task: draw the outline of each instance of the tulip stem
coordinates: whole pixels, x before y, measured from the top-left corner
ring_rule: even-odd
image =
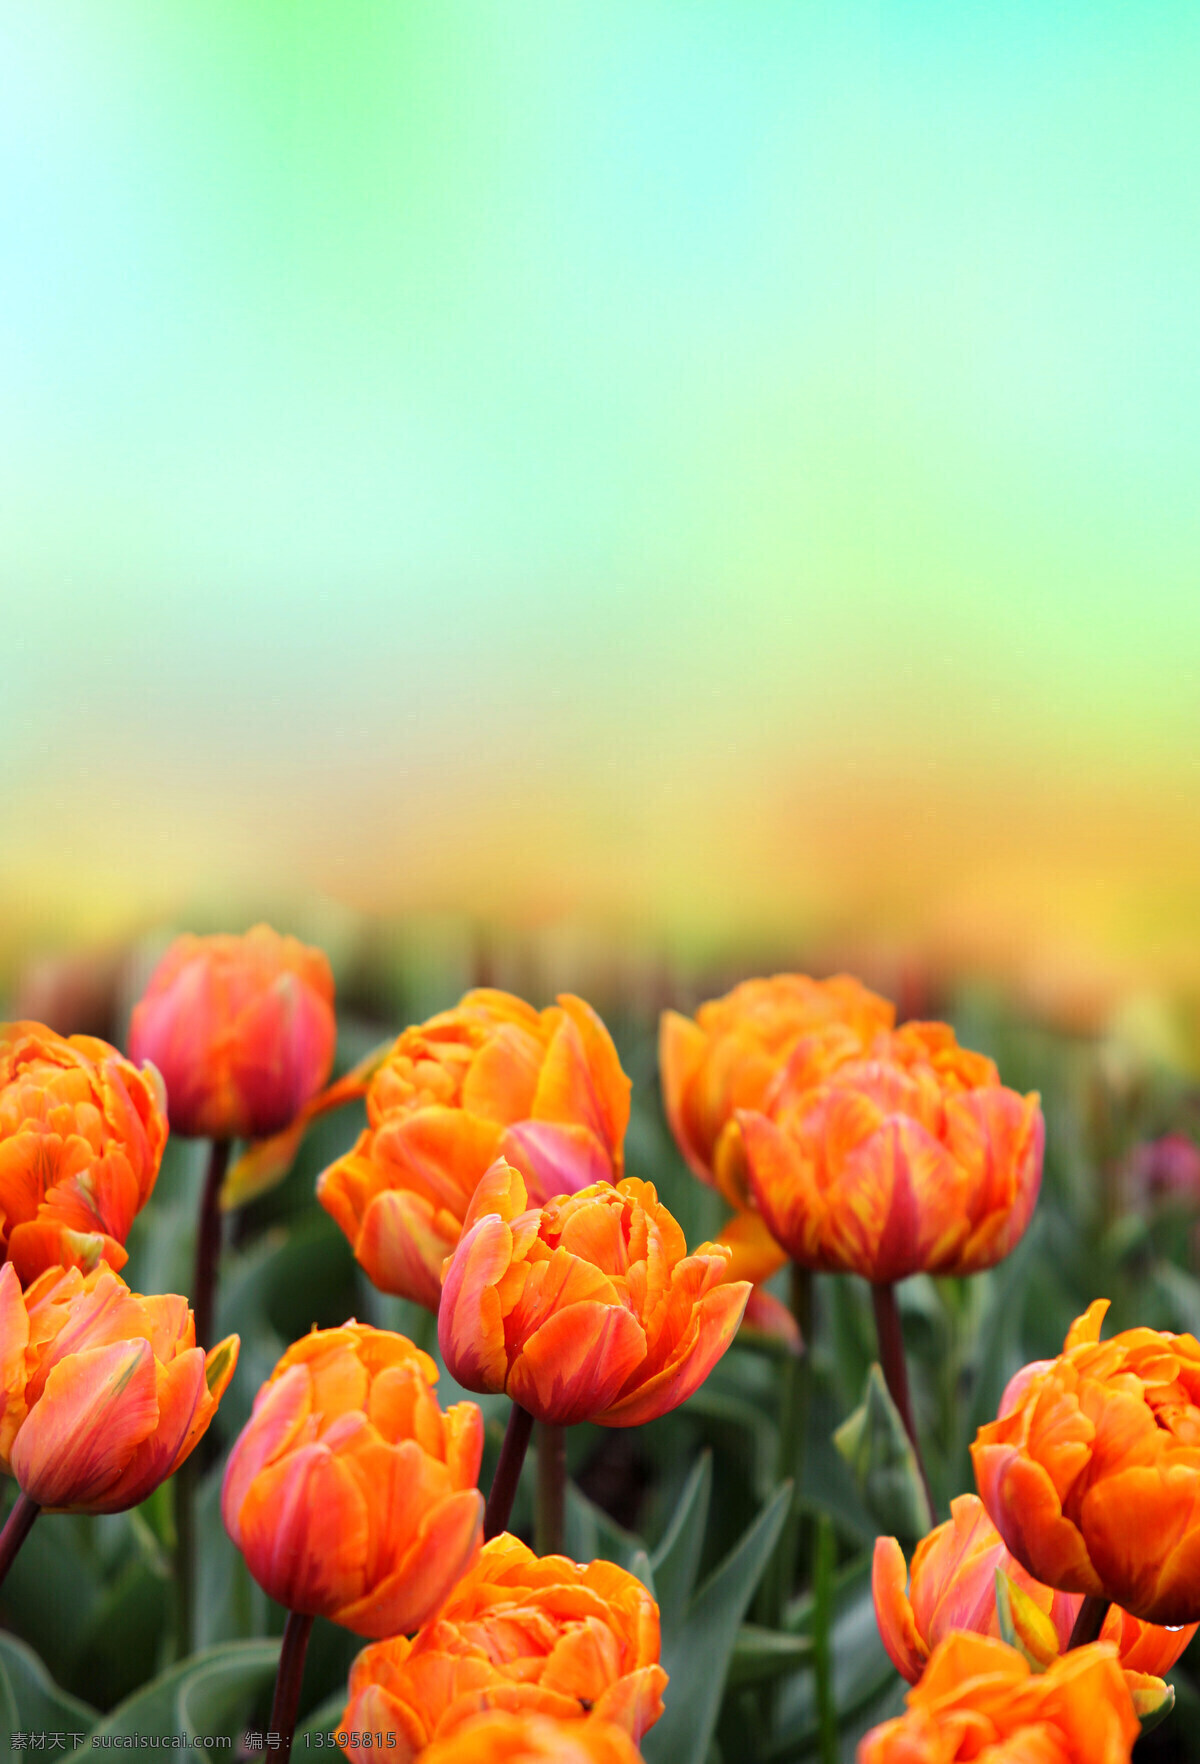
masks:
[[[833,1528],[828,1515],[822,1511],[817,1521],[813,1575],[813,1659],[818,1728],[818,1756],[821,1764],[837,1764],[838,1753],[837,1716],[833,1683],[831,1637],[833,1624],[834,1580],[836,1550]]]
[[[1098,1639],[1112,1601],[1099,1596],[1085,1595],[1071,1632],[1067,1646],[1069,1650],[1086,1645]]]
[[[312,1615],[295,1611],[289,1611],[282,1641],[275,1689],[268,1730],[270,1735],[279,1737],[281,1756],[285,1759],[289,1756],[297,1717],[306,1654],[314,1619]]]
[[[777,1483],[792,1478],[793,1496],[774,1555],[767,1569],[758,1601],[759,1618],[769,1627],[778,1628],[794,1588],[802,1519],[802,1473],[811,1379],[809,1356],[813,1327],[813,1272],[793,1262],[789,1268],[791,1309],[802,1337],[800,1354],[787,1353],[780,1361],[780,1409],[775,1474]]]
[[[229,1160],[231,1147],[228,1140],[214,1139],[211,1144],[197,1227],[193,1297],[196,1345],[207,1351],[213,1344],[212,1327],[220,1256],[222,1228],[219,1199]]]
[[[888,1391],[898,1411],[911,1444],[931,1514],[937,1518],[911,1407],[902,1326],[893,1283],[872,1284],[871,1291],[881,1365]]]
[[[0,1584],[5,1579],[14,1559],[42,1508],[26,1494],[20,1491],[0,1534]]]
[[[533,1415],[514,1402],[511,1408],[507,1429],[485,1510],[484,1525],[484,1539],[489,1540],[507,1528],[533,1426]]]
[[[566,1428],[542,1422],[538,1429],[537,1488],[535,1522],[535,1549],[538,1556],[561,1554],[564,1546],[566,1474]]]

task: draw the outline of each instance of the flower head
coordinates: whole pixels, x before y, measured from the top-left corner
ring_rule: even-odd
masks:
[[[919,1543],[908,1570],[897,1539],[881,1537],[875,1541],[872,1586],[877,1620],[884,1645],[897,1670],[913,1684],[919,1680],[936,1645],[956,1629],[998,1637],[1001,1633],[996,1592],[997,1569],[1011,1581],[1025,1624],[1017,1617],[1023,1643],[1044,1667],[1066,1649],[1083,1597],[1050,1589],[1033,1578],[1009,1553],[978,1497],[966,1494],[951,1502],[951,1519],[936,1528]],[[1100,1639],[1116,1644],[1121,1665],[1130,1674],[1158,1679],[1174,1665],[1195,1633],[1195,1624],[1173,1630],[1142,1622],[1113,1605],[1107,1614]]]
[[[324,1083],[332,1064],[336,1040],[333,976],[323,953],[260,924],[244,935],[181,936],[167,949],[132,1014],[129,1039],[132,1056],[152,1059],[164,1077],[172,1130],[186,1137],[255,1138],[273,1134],[290,1124]]]
[[[470,1402],[441,1411],[432,1388],[439,1375],[435,1363],[403,1336],[351,1322],[339,1329],[315,1330],[289,1348],[256,1398],[253,1413],[231,1452],[222,1490],[222,1513],[227,1530],[263,1590],[290,1610],[327,1617],[364,1636],[377,1637],[415,1629],[437,1610],[479,1549],[484,1501],[476,1489],[483,1440],[481,1412]]]
[[[758,1110],[738,1112],[752,1195],[772,1234],[797,1262],[816,1269],[855,1272],[881,1284],[919,1272],[962,1275],[993,1266],[1013,1249],[1029,1223],[1040,1186],[1044,1125],[1037,1095],[1022,1097],[1001,1085],[993,1061],[962,1048],[946,1024],[914,1023],[876,1036],[865,1055],[799,1047]]]
[[[30,1499],[51,1510],[114,1513],[139,1504],[184,1461],[206,1431],[237,1363],[239,1339],[233,1335],[205,1354],[195,1343],[194,1322],[185,1298],[174,1295],[142,1296],[131,1292],[120,1277],[103,1264],[86,1274],[78,1268],[46,1270],[23,1295],[13,1265],[0,1267],[0,1461]]]
[[[618,1426],[641,1424],[679,1405],[703,1382],[736,1333],[750,1289],[747,1282],[722,1283],[730,1251],[708,1243],[689,1256],[682,1231],[649,1184],[631,1179],[594,1186],[530,1209],[525,1184],[518,1172],[499,1159],[475,1191],[458,1248],[446,1264],[438,1337],[448,1368],[467,1389],[506,1393],[539,1420],[562,1425],[587,1420]]]
[[[664,1104],[675,1139],[694,1174],[718,1187],[735,1208],[747,1205],[748,1185],[737,1110],[761,1108],[781,1069],[798,1056],[809,1061],[860,1053],[875,1034],[892,1028],[894,1007],[847,974],[820,981],[796,973],[745,981],[724,996],[700,1005],[693,1020],[673,1011],[664,1012],[660,1023],[659,1056]]]
[[[586,1002],[567,994],[542,1013],[510,994],[493,990],[470,991],[456,1007],[404,1032],[370,1084],[367,1101],[369,1127],[353,1150],[321,1174],[317,1197],[348,1237],[359,1261],[376,1287],[438,1310],[442,1263],[458,1242],[464,1214],[479,1180],[500,1155],[522,1172],[529,1194],[539,1200],[621,1177],[630,1088],[607,1030]]]
[[[167,1136],[165,1097],[160,1076],[151,1064],[139,1069],[107,1043],[85,1035],[65,1038],[34,1022],[0,1025],[0,1245],[25,1285],[52,1266],[94,1267],[101,1259],[117,1270],[126,1262],[125,1240],[133,1220],[153,1190]]]
[[[625,1731],[593,1715],[582,1721],[564,1721],[542,1715],[496,1711],[475,1717],[445,1739],[434,1741],[421,1755],[421,1764],[641,1764],[641,1755]]]
[[[981,1428],[971,1449],[976,1481],[984,1504],[1010,1551],[1038,1580],[1058,1589],[1108,1598],[1136,1617],[1155,1624],[1192,1624],[1200,1617],[1200,1344],[1192,1335],[1173,1335],[1143,1328],[1125,1331],[1102,1343],[1098,1337],[1109,1301],[1097,1300],[1069,1331],[1059,1358],[1027,1367],[1008,1385],[997,1420]]]
[[[954,1631],[937,1645],[921,1680],[907,1695],[908,1713],[871,1730],[859,1747],[857,1764],[950,1764],[977,1759],[996,1764],[1127,1764],[1141,1728],[1113,1646],[1101,1641],[1066,1653],[1043,1674],[1034,1674],[1024,1656],[998,1639]]]
[[[666,1675],[659,1664],[659,1608],[636,1577],[606,1560],[581,1566],[555,1554],[539,1560],[527,1546],[505,1532],[489,1541],[437,1616],[410,1641],[398,1636],[367,1647],[351,1668],[349,1703],[341,1726],[352,1734],[385,1729],[399,1736],[396,1764],[407,1764],[434,1740],[446,1737],[479,1711],[493,1708],[578,1721],[591,1713],[638,1738],[661,1714]]]

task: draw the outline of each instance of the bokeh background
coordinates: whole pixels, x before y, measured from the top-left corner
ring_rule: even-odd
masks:
[[[340,947],[368,926],[408,924],[411,938],[551,939],[568,969],[580,943],[682,963],[738,947],[893,973],[910,965],[996,973],[1076,1018],[1200,979],[1200,693],[1198,17],[1188,6],[785,4],[778,0],[457,3],[9,0],[0,6],[0,611],[0,990],[20,992],[49,951],[106,951],[165,924],[243,925],[260,912]]]

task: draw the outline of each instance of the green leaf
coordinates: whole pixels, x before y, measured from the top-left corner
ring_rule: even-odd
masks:
[[[640,1537],[625,1530],[585,1496],[575,1483],[568,1481],[565,1508],[565,1552],[576,1561],[585,1562],[599,1558],[612,1561],[633,1572],[635,1558],[646,1553]]]
[[[26,1730],[43,1731],[86,1731],[96,1719],[96,1710],[58,1687],[37,1654],[25,1643],[9,1633],[0,1632],[0,1664],[15,1705],[18,1726]]]
[[[22,1724],[19,1718],[15,1696],[2,1661],[0,1661],[0,1736],[10,1739],[14,1732],[21,1728]]]
[[[712,1453],[706,1450],[700,1456],[690,1473],[665,1534],[651,1557],[651,1561],[663,1635],[672,1634],[682,1620],[694,1587],[704,1543],[712,1486]]]
[[[814,1644],[809,1638],[750,1624],[743,1624],[738,1632],[731,1658],[727,1684],[730,1689],[764,1683],[811,1664]]]
[[[785,1480],[730,1554],[690,1600],[684,1621],[664,1644],[663,1664],[671,1679],[665,1697],[665,1714],[642,1742],[647,1764],[704,1764],[712,1742],[728,1670],[742,1620],[782,1529],[792,1497],[792,1483]]]
[[[280,1642],[276,1639],[228,1643],[187,1658],[136,1691],[91,1729],[89,1739],[145,1733],[186,1733],[191,1737],[225,1734],[251,1710],[255,1696],[271,1680],[277,1668]]]
[[[297,1752],[302,1748],[305,1735],[330,1734],[340,1726],[349,1699],[348,1686],[343,1686],[340,1690],[325,1700],[305,1718],[297,1724],[294,1739],[293,1751]]]
[[[863,1501],[882,1532],[910,1541],[924,1536],[933,1527],[932,1515],[914,1453],[898,1411],[888,1391],[878,1363],[870,1367],[862,1404],[833,1434],[834,1443],[850,1469]]]

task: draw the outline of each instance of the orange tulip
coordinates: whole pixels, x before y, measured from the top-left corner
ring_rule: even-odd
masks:
[[[206,1431],[237,1363],[239,1339],[233,1335],[206,1354],[195,1346],[193,1320],[185,1299],[174,1295],[146,1297],[131,1292],[120,1277],[103,1264],[87,1274],[76,1268],[47,1270],[23,1294],[13,1265],[0,1267],[0,1461],[32,1503],[55,1510],[110,1514],[138,1505],[185,1460]]]
[[[1141,1728],[1112,1644],[1097,1642],[1062,1655],[1044,1674],[1033,1674],[1024,1656],[997,1639],[954,1631],[938,1644],[919,1684],[907,1694],[908,1713],[871,1730],[860,1744],[857,1764],[949,1764],[978,1759],[993,1764],[1127,1764]]]
[[[700,1006],[694,1020],[668,1010],[660,1023],[659,1056],[664,1105],[676,1142],[695,1175],[719,1188],[734,1207],[745,1207],[750,1192],[736,1111],[760,1108],[782,1068],[797,1060],[824,1062],[861,1054],[876,1033],[892,1028],[894,1007],[847,974],[821,982],[796,973],[745,981],[727,994]]]
[[[483,1501],[475,1486],[482,1452],[483,1422],[476,1404],[460,1403],[442,1412],[431,1387],[439,1377],[435,1363],[403,1336],[351,1322],[342,1328],[314,1331],[289,1348],[256,1398],[253,1412],[230,1454],[221,1497],[225,1529],[244,1555],[251,1573],[268,1594],[293,1612],[322,1615],[364,1636],[377,1637],[415,1629],[441,1605],[480,1547]]]
[[[963,1275],[993,1266],[1013,1249],[1028,1225],[1040,1187],[1044,1126],[1037,1094],[1022,1097],[1001,1085],[993,1062],[960,1047],[946,1025],[913,1023],[875,1038],[867,1054],[824,1065],[814,1081],[809,1051],[798,1049],[766,1101],[766,1112],[741,1111],[738,1115],[754,1199],[775,1239],[798,1262],[813,1269],[855,1272],[882,1286],[918,1272]]]
[[[596,1717],[569,1722],[538,1715],[491,1712],[472,1719],[445,1740],[436,1741],[421,1754],[421,1764],[640,1764],[642,1756],[624,1731]]]
[[[724,1276],[726,1282],[747,1281],[752,1284],[743,1319],[744,1329],[775,1338],[797,1355],[803,1350],[800,1328],[791,1310],[764,1286],[786,1264],[788,1258],[771,1236],[758,1212],[744,1211],[734,1214],[718,1234],[716,1243],[730,1249],[730,1260]]]
[[[1109,1301],[1097,1299],[1069,1331],[1059,1358],[1027,1367],[1008,1385],[997,1420],[981,1428],[971,1449],[976,1481],[986,1509],[1015,1558],[1049,1587],[1111,1599],[1133,1615],[1153,1624],[1193,1624],[1200,1616],[1200,1344],[1191,1334],[1173,1335],[1143,1328],[1126,1331],[1101,1344],[1098,1336]]]
[[[65,1038],[34,1022],[0,1025],[0,1245],[24,1285],[52,1266],[94,1268],[101,1259],[117,1270],[127,1261],[124,1243],[133,1220],[153,1190],[167,1136],[164,1087],[153,1065],[139,1070],[105,1042],[84,1035]]]
[[[260,924],[244,935],[182,936],[169,946],[132,1014],[129,1039],[132,1056],[152,1059],[165,1079],[172,1130],[185,1136],[222,1140],[268,1136],[289,1125],[322,1086],[332,1066],[336,1037],[333,978],[325,954]]]
[[[1043,1666],[1065,1651],[1082,1602],[1080,1595],[1051,1590],[1036,1580],[1011,1556],[977,1496],[965,1495],[951,1501],[951,1519],[936,1528],[918,1544],[909,1570],[897,1539],[881,1537],[875,1541],[872,1586],[877,1620],[884,1645],[897,1670],[912,1683],[918,1682],[936,1645],[954,1630],[997,1636],[1001,1634],[996,1599],[996,1570],[1001,1570],[1013,1584],[1022,1609],[1013,1613],[1024,1644]],[[1156,1681],[1175,1664],[1195,1632],[1196,1624],[1173,1630],[1145,1623],[1112,1605],[1099,1638],[1116,1644],[1122,1668],[1135,1676],[1134,1691],[1144,1688],[1143,1679]]]
[[[592,1712],[638,1739],[661,1715],[666,1676],[659,1663],[659,1608],[636,1577],[606,1560],[580,1566],[557,1554],[538,1559],[527,1546],[505,1532],[490,1541],[440,1613],[411,1642],[399,1636],[373,1645],[362,1652],[350,1670],[350,1701],[341,1725],[351,1734],[380,1730],[398,1734],[397,1764],[407,1764],[435,1739],[445,1738],[478,1712],[492,1708],[577,1720]]]
[[[499,1159],[479,1185],[465,1219],[461,1243],[446,1264],[438,1338],[448,1367],[466,1389],[506,1393],[538,1420],[559,1426],[589,1420],[612,1426],[638,1425],[680,1405],[703,1382],[736,1333],[750,1290],[748,1283],[721,1283],[731,1252],[708,1242],[690,1256],[681,1230],[649,1184],[628,1178],[615,1186],[603,1183],[529,1210],[522,1175]]]
[[[367,1102],[369,1126],[354,1150],[321,1174],[317,1197],[346,1234],[375,1286],[438,1310],[442,1263],[458,1242],[464,1214],[480,1178],[500,1155],[522,1172],[529,1194],[539,1201],[621,1176],[630,1087],[606,1028],[587,1004],[569,994],[541,1013],[506,992],[479,990],[468,993],[459,1005],[402,1034],[370,1085]]]

